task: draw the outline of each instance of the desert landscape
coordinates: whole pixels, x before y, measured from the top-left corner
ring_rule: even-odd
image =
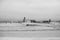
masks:
[[[0,40],[60,40],[59,36],[60,38],[60,30],[58,26],[57,25],[55,26],[54,24],[54,26],[50,24],[40,24],[40,26],[27,26],[23,24],[15,23],[6,23],[8,24],[4,23],[1,23],[0,26]]]
[[[36,39],[41,40],[39,39],[43,40],[45,40],[40,38],[45,38],[46,40],[50,39],[54,39],[56,37],[57,40],[59,40],[58,36],[59,38],[60,36],[60,22],[54,21],[55,22],[51,21],[47,20],[49,21],[34,21],[33,19],[32,23],[30,20],[26,21],[26,19],[24,19],[20,22],[16,21],[18,22],[14,21],[1,21],[0,24],[0,40],[2,36],[2,39],[5,40],[3,39],[9,40],[7,39],[12,40],[10,39],[17,40],[29,40],[27,39],[34,40],[38,40]],[[13,38],[17,37],[16,38],[16,39]],[[47,37],[48,37],[48,38],[47,39]]]
[[[60,8],[60,0],[0,0],[0,40],[60,40],[60,10],[59,12]]]

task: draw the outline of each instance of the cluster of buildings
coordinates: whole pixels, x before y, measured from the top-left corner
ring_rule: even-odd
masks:
[[[26,17],[24,17],[23,22],[27,22],[36,23],[50,23],[51,21],[51,19],[42,21],[30,20],[26,20]]]
[[[21,22],[20,20],[14,21],[9,20],[11,21],[7,20],[9,21],[0,21],[0,23],[22,23],[26,22],[35,23],[50,23],[51,21],[51,19],[42,21],[39,21],[32,19],[27,20],[25,16]]]

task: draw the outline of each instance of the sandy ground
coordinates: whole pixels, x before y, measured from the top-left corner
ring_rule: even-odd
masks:
[[[60,37],[60,31],[0,31],[0,37]]]
[[[31,38],[26,38],[14,37],[0,37],[0,40],[60,40],[60,37],[51,37],[49,38],[50,37],[40,38],[33,38],[35,37]]]
[[[26,26],[23,24],[13,23],[9,23],[5,24],[7,23],[3,23],[1,24],[0,25],[0,30],[36,30],[49,29],[55,29],[52,27],[47,27],[52,25],[46,24],[39,24],[43,26]]]
[[[60,40],[60,31],[0,31],[0,40]]]
[[[39,30],[39,31],[36,31],[37,29],[49,29],[49,28],[46,27],[44,28],[44,27],[38,27],[36,28],[36,27],[26,27],[19,24],[0,24],[0,40],[44,40],[44,39],[48,40],[49,39],[50,40],[51,37],[55,37],[51,39],[51,40],[60,40],[59,37],[60,37],[60,30]],[[16,29],[24,29],[25,30],[25,29],[30,29],[30,31],[21,31],[21,30],[16,30]],[[34,29],[34,30],[31,31],[31,28]],[[50,29],[54,29],[50,27]],[[56,36],[56,39],[55,39]],[[45,38],[45,37],[47,37]],[[10,29],[9,29],[10,28]],[[34,30],[35,30],[35,31]],[[41,37],[42,37],[42,38]],[[48,38],[49,37],[49,38]]]

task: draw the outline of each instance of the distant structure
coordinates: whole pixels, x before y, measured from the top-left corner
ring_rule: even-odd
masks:
[[[50,23],[51,21],[51,19],[43,21],[43,23]]]
[[[30,19],[31,23],[36,23],[36,21],[35,20],[31,20]]]
[[[26,20],[26,17],[24,17],[23,20],[23,22],[27,22],[36,23],[50,23],[51,21],[51,19],[42,21],[42,22],[34,20]]]
[[[49,19],[49,22],[51,22],[51,19]]]
[[[25,22],[26,18],[27,17],[24,17],[23,22]]]

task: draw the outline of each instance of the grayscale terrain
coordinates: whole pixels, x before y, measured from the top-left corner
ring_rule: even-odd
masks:
[[[9,39],[9,40],[44,40],[44,39],[48,40],[48,39],[51,39],[52,40],[52,39],[59,40],[59,38],[58,37],[60,37],[60,26],[59,25],[60,23],[57,24],[57,23],[54,26],[53,24],[44,24],[44,23],[39,24],[40,26],[36,26],[38,24],[37,22],[35,26],[27,26],[25,25],[26,23],[2,23],[0,24],[0,37],[4,37],[2,38],[4,40],[4,39]],[[15,38],[16,37],[16,39]],[[45,38],[45,37],[47,37]],[[33,23],[32,23],[33,24]],[[56,38],[55,37],[56,37]],[[0,39],[1,39],[1,38]]]
[[[0,0],[0,40],[60,40],[60,0]]]

